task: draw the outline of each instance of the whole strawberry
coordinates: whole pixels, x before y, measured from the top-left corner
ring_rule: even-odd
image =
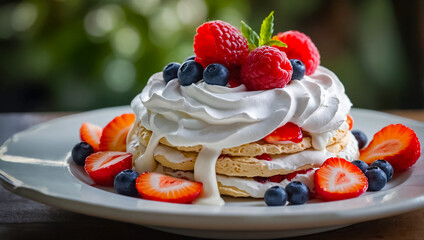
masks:
[[[250,53],[242,67],[241,73],[243,82],[248,90],[264,90],[283,87],[290,81],[293,71],[290,62],[285,53],[276,48],[267,46],[263,46],[257,48]]]
[[[207,22],[198,27],[197,32],[194,38],[194,52],[196,56],[195,61],[201,63],[204,68],[213,63],[219,63],[230,69],[242,64],[246,58],[249,52],[247,41],[239,30],[233,26],[223,21],[216,20],[214,21]]]
[[[306,68],[305,74],[309,75],[313,74],[320,63],[320,55],[316,46],[308,36],[303,33],[296,31],[287,31],[283,33],[279,33],[272,39],[277,39],[287,44],[287,47],[283,47],[275,46],[282,51],[284,51],[289,59],[298,59],[303,62]]]

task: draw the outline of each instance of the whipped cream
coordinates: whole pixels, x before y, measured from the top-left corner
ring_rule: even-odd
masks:
[[[294,80],[282,88],[258,91],[247,91],[244,85],[234,88],[213,85],[209,85],[202,81],[188,86],[181,86],[176,78],[166,84],[161,73],[154,74],[149,80],[142,92],[133,99],[131,106],[136,114],[136,118],[146,129],[151,130],[153,134],[144,154],[135,161],[135,167],[138,172],[151,171],[156,167],[153,154],[160,138],[165,137],[172,145],[185,146],[203,145],[197,160],[203,164],[195,164],[195,181],[202,181],[205,186],[215,183],[213,177],[204,178],[199,176],[212,176],[215,172],[214,166],[209,162],[217,160],[210,157],[224,148],[233,147],[260,140],[273,131],[288,122],[292,122],[311,134],[313,147],[318,150],[324,150],[332,131],[337,130],[344,122],[352,104],[346,95],[342,84],[334,73],[320,65],[313,75],[303,77],[302,81]],[[200,196],[211,199],[218,199],[216,187],[204,187],[204,193]],[[221,205],[222,201],[211,201],[204,201],[213,204]],[[211,167],[201,166],[206,164]]]

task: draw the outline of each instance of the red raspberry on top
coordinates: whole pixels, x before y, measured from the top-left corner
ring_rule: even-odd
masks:
[[[246,86],[248,90],[264,90],[283,87],[290,81],[293,71],[290,62],[285,53],[273,47],[265,46],[257,48],[250,53],[242,67],[241,73],[242,81]]]
[[[206,22],[197,28],[197,32],[194,38],[194,52],[196,56],[195,61],[200,62],[205,69],[210,63],[219,63],[230,69],[243,63],[249,53],[247,41],[240,31],[238,29],[227,23],[222,21],[217,20],[215,21]]]
[[[275,38],[287,44],[287,48],[274,46],[275,47],[286,53],[289,59],[298,59],[303,62],[306,68],[305,74],[309,75],[313,74],[320,63],[320,55],[318,49],[309,37],[303,33],[296,31],[287,31],[283,33],[279,32]]]

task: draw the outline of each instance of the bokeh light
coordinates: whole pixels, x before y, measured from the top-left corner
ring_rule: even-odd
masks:
[[[124,92],[129,90],[133,86],[135,82],[136,72],[134,64],[130,61],[122,59],[113,59],[107,63],[105,68],[103,77],[107,86],[112,90],[118,92]]]
[[[24,31],[30,28],[35,22],[37,18],[38,12],[36,6],[31,3],[25,2],[17,5],[15,9],[13,10],[11,18],[11,25],[13,30],[20,32]]]

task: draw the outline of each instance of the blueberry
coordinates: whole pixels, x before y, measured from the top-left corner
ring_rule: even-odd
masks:
[[[117,193],[128,196],[136,196],[138,193],[135,185],[136,185],[135,181],[139,175],[136,171],[129,169],[128,169],[121,172],[117,175],[116,176],[114,180],[114,187]]]
[[[369,166],[368,164],[363,161],[359,160],[355,160],[351,162],[351,163],[355,165],[362,170],[362,171],[364,174],[367,170]]]
[[[289,60],[292,66],[293,72],[291,79],[292,80],[294,79],[301,80],[304,76],[306,70],[305,66],[303,62],[297,59],[291,59]]]
[[[366,172],[365,175],[368,179],[368,191],[378,191],[382,189],[385,185],[387,181],[387,177],[383,170],[377,167],[369,167]]]
[[[288,202],[295,205],[300,205],[306,203],[309,199],[309,188],[303,183],[299,181],[293,181],[288,184],[285,188],[288,198]]]
[[[207,84],[225,86],[228,84],[229,78],[229,73],[228,69],[224,66],[220,64],[216,63],[215,63],[208,65],[205,69],[203,73],[203,79]]]
[[[178,70],[178,77],[179,81],[182,86],[187,86],[197,82],[202,79],[203,72],[203,68],[201,64],[193,60],[190,60],[183,63]]]
[[[373,167],[377,167],[384,171],[387,177],[387,182],[389,182],[392,178],[394,171],[392,165],[388,162],[384,160],[376,160],[369,166]]]
[[[195,57],[197,56],[193,55],[188,57],[182,62],[185,62],[191,60],[195,60]]]
[[[265,203],[269,206],[283,206],[286,204],[287,200],[287,194],[284,188],[283,188],[279,186],[273,186],[266,191],[264,197]]]
[[[366,145],[367,141],[367,136],[361,131],[357,130],[353,130],[352,133],[355,137],[358,143],[358,144],[359,149],[361,149]]]
[[[72,158],[77,165],[84,166],[85,164],[85,159],[94,152],[94,150],[92,146],[85,142],[80,142],[73,147],[71,155],[72,155]]]
[[[181,65],[180,64],[175,62],[171,62],[164,67],[163,72],[163,77],[165,82],[167,83],[171,80],[177,78],[177,74],[178,70],[179,69]]]

